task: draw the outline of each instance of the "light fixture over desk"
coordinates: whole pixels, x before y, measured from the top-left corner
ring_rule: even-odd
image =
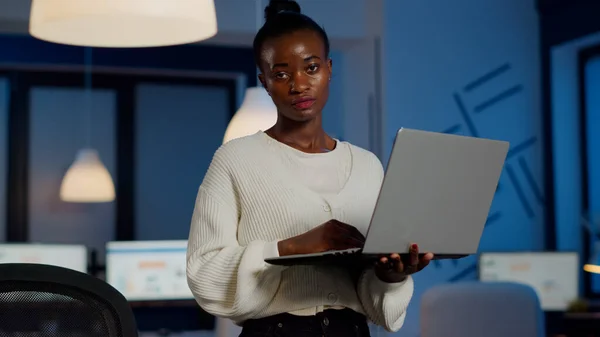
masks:
[[[110,174],[102,162],[97,151],[89,148],[78,150],[75,160],[68,170],[63,179],[60,190],[60,199],[67,202],[90,203],[109,202],[115,200],[115,188]]]
[[[95,47],[154,47],[193,43],[213,37],[217,32],[217,23],[214,0],[32,0],[29,30],[31,35],[38,39],[61,44]]]
[[[112,178],[108,170],[103,163],[97,150],[92,148],[92,131],[93,127],[92,112],[93,103],[92,100],[92,48],[85,48],[85,106],[84,110],[86,135],[85,147],[77,152],[75,159],[67,171],[61,184],[60,191],[60,199],[66,202],[91,203],[109,202],[115,200],[115,190]]]
[[[277,120],[277,110],[271,98],[263,87],[251,87],[246,89],[245,97],[239,109],[235,114],[229,124],[224,137],[223,144],[233,139],[253,134],[259,131],[265,131],[274,125]]]

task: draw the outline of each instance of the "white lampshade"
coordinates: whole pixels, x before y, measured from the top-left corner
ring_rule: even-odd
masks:
[[[277,119],[277,110],[272,100],[263,87],[251,87],[246,90],[244,99],[239,109],[230,122],[224,137],[223,143],[229,142],[229,140],[253,134],[259,131],[268,129],[276,123]]]
[[[583,268],[584,270],[584,271],[597,274],[600,274],[600,264],[599,266],[597,262],[595,263],[586,263]]]
[[[31,35],[39,39],[51,42],[71,45],[95,47],[152,47],[191,43],[207,39],[217,34],[217,21],[214,0],[32,0],[29,29]]]
[[[97,151],[92,149],[82,149],[77,154],[75,160],[68,170],[63,179],[60,189],[60,197],[63,201],[72,202],[108,202],[115,199],[115,188],[110,174],[102,162]]]

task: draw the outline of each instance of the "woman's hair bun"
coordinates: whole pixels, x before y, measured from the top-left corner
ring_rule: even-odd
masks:
[[[301,13],[301,9],[299,5],[296,1],[290,0],[270,0],[269,5],[265,9],[265,21],[269,21],[273,19],[281,12],[288,12]]]

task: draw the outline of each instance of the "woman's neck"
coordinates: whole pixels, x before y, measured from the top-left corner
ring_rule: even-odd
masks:
[[[282,118],[278,118],[276,124],[265,132],[271,137],[300,151],[312,153],[317,153],[331,151],[335,146],[335,141],[327,135],[322,126],[320,116],[312,120],[304,122],[298,122],[289,120]]]

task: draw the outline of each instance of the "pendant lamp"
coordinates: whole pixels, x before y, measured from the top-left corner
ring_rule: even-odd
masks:
[[[214,0],[33,0],[31,5],[29,33],[36,38],[51,42],[70,45],[97,47],[157,47],[197,42],[214,36],[217,32],[217,23]]]
[[[87,132],[86,133],[86,147],[78,151],[74,161],[67,171],[61,184],[60,191],[60,199],[67,202],[96,203],[101,202],[109,202],[115,200],[115,190],[112,178],[109,172],[101,160],[98,151],[90,147],[92,140],[92,100],[91,96],[92,84],[92,76],[91,72],[92,60],[92,48],[85,48],[85,112]]]
[[[78,151],[75,160],[66,173],[60,188],[60,196],[61,200],[69,202],[108,202],[115,199],[115,191],[113,182],[110,174],[102,162],[97,151],[89,148],[85,148]]]
[[[593,253],[589,261],[583,266],[583,270],[587,272],[593,273],[600,274],[600,242],[596,242],[594,246]]]
[[[277,117],[277,110],[271,98],[263,87],[251,87],[246,90],[244,99],[239,109],[233,117],[229,124],[224,137],[223,143],[229,142],[229,140],[253,134],[262,130],[266,130],[275,124]]]

